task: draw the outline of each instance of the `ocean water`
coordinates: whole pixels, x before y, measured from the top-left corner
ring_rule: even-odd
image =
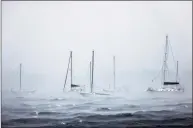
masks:
[[[125,91],[117,93],[108,96],[90,95],[84,96],[79,94],[58,92],[53,94],[54,93],[43,93],[37,92],[33,94],[13,94],[10,92],[3,92],[2,97],[2,127],[5,128],[11,127],[18,128],[50,128],[54,127],[59,128],[110,128],[151,127],[193,127],[192,118],[192,96],[185,93],[169,92],[153,93],[147,92],[129,93]]]

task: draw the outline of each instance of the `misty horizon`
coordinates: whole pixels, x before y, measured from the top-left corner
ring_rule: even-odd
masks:
[[[152,78],[154,78],[160,70],[163,62],[165,38],[168,34],[174,55],[175,61],[179,61],[179,75],[183,83],[187,84],[188,87],[192,86],[192,7],[191,2],[131,2],[113,1],[105,2],[94,1],[90,2],[55,2],[2,2],[2,75],[3,89],[17,88],[19,84],[19,65],[21,62],[23,66],[22,71],[22,83],[25,88],[31,88],[42,89],[46,88],[50,89],[54,88],[59,90],[63,88],[70,51],[73,50],[73,76],[74,82],[89,86],[89,62],[91,61],[92,49],[95,53],[94,86],[108,88],[110,83],[112,86],[113,76],[113,56],[116,56],[116,77],[117,85],[135,88],[135,84],[143,86],[145,89],[151,82]],[[169,64],[173,65],[172,58],[168,58],[172,61]],[[173,75],[176,69],[172,67]]]

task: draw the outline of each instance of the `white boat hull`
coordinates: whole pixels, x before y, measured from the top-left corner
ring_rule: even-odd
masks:
[[[89,93],[81,92],[80,95],[85,96],[97,95],[104,96],[111,95],[107,93],[96,93],[98,92],[94,93]]]
[[[29,91],[23,90],[15,90],[11,89],[11,92],[15,94],[32,94],[36,92],[36,90]]]
[[[184,92],[184,88],[180,87],[168,88],[170,87],[166,88],[162,87],[162,88],[155,89],[151,88],[149,88],[145,91],[152,92]]]

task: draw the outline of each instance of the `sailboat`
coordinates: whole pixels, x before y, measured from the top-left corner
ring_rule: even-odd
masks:
[[[92,95],[108,95],[110,94],[99,92],[95,92],[94,89],[94,49],[92,52],[92,62],[90,62],[90,90],[91,88],[90,93],[82,92],[80,94],[85,96]]]
[[[94,79],[94,49],[92,52],[92,64],[91,77],[91,93],[95,95],[109,95],[109,94],[101,92],[95,92],[93,91]]]
[[[176,81],[167,80],[167,75],[166,75],[169,69],[168,68],[167,62],[168,60],[168,49],[169,51],[168,46],[169,42],[168,41],[168,35],[166,35],[166,39],[165,50],[164,59],[161,71],[162,71],[162,74],[163,78],[161,82],[161,86],[162,84],[161,88],[155,89],[151,87],[150,87],[145,91],[156,92],[184,92],[184,88],[181,85],[179,80],[178,79],[178,60],[176,63]],[[153,83],[153,80],[152,81]]]
[[[21,75],[22,71],[22,64],[20,62],[20,87],[18,91],[13,89],[11,89],[11,92],[16,94],[17,93],[21,94],[19,93],[25,93],[30,94],[35,93],[36,90],[28,91],[22,89],[22,73]]]
[[[109,83],[109,89],[107,90],[108,89],[103,89],[103,91],[112,93],[113,92],[115,91],[115,79],[116,81],[115,72],[115,56],[113,56],[113,90],[110,85]]]
[[[70,89],[71,90],[67,92],[80,92],[78,93],[85,91],[85,87],[86,86],[82,85],[73,84],[73,79],[72,64],[72,51],[70,51],[70,55],[68,63],[67,71],[64,84],[63,92],[65,92],[67,79],[68,75],[68,71],[70,70],[71,76]]]
[[[81,92],[80,94],[84,96],[88,96],[96,94],[93,92],[93,75],[94,71],[93,73],[94,69],[94,50],[92,53],[92,63],[90,60],[89,67],[89,72],[90,70],[89,78],[90,88],[90,92]]]
[[[71,76],[70,91],[66,91],[69,92],[78,92],[80,94],[85,96],[90,95],[107,95],[109,94],[102,93],[98,93],[93,91],[93,87],[94,83],[93,85],[94,71],[94,51],[92,51],[92,62],[90,62],[90,85],[91,89],[90,92],[86,92],[85,89],[85,85],[81,85],[73,84],[72,73],[72,51],[70,51],[70,55],[68,65],[66,76],[64,84],[63,92],[65,92],[66,85],[67,79],[69,68],[70,67]],[[71,67],[70,65],[71,63]]]

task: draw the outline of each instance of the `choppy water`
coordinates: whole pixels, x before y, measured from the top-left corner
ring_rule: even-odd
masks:
[[[31,128],[29,127],[38,128],[50,128],[55,127],[60,128],[64,127],[75,128],[85,127],[104,128],[145,127],[154,127],[158,126],[167,127],[192,127],[192,100],[191,95],[186,95],[182,93],[151,93],[143,92],[136,94],[134,93],[130,94],[126,92],[122,93],[118,95],[104,96],[82,96],[78,94],[75,95],[62,93],[53,94],[51,93],[36,93],[32,95],[18,95],[12,94],[8,92],[4,92],[2,96],[2,127],[13,127],[24,128],[22,127]]]

